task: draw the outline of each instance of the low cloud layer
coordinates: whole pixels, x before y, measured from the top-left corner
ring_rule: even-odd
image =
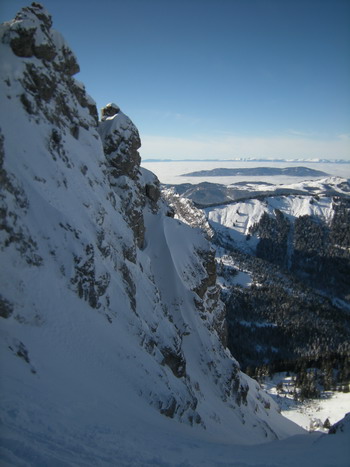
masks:
[[[148,135],[143,135],[142,142],[141,154],[143,158],[172,158],[176,159],[189,158],[216,158],[247,157],[316,158],[343,159],[350,159],[350,140],[343,135],[335,140],[323,140],[306,138],[285,137],[257,137],[253,138],[224,135],[213,137],[202,136],[202,137],[184,139],[180,138]]]

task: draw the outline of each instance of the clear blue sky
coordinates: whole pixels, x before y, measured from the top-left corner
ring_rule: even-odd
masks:
[[[77,56],[82,70],[77,78],[85,83],[87,90],[96,101],[99,108],[109,102],[116,102],[138,127],[143,143],[141,154],[144,158],[222,157],[257,156],[350,158],[350,0],[72,0],[47,0],[42,2],[53,16],[54,27],[62,33]],[[19,8],[30,2],[14,0],[0,0],[1,21],[11,19]]]

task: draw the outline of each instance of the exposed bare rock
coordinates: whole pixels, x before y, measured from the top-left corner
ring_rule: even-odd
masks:
[[[129,118],[122,112],[116,104],[108,104],[102,111],[103,118],[99,125],[99,131],[103,144],[104,151],[107,159],[110,165],[113,169],[112,174],[116,177],[125,175],[135,181],[139,174],[139,170],[141,159],[138,150],[141,145],[139,134],[137,129]]]
[[[107,104],[101,111],[101,120],[103,121],[110,117],[112,117],[116,115],[120,110],[119,106],[113,103],[109,103],[111,104]]]

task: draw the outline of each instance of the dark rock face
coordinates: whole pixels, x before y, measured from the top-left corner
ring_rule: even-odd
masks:
[[[220,289],[216,282],[217,275],[216,274],[215,251],[216,250],[211,249],[207,250],[197,250],[197,253],[201,259],[205,270],[205,274],[200,283],[194,290],[198,296],[200,300],[196,300],[196,304],[201,314],[201,316],[205,321],[209,320],[210,324],[217,333],[223,346],[227,348],[228,336],[228,330],[226,318],[226,309],[220,299]]]
[[[140,179],[140,164],[141,160],[138,150],[141,145],[139,134],[137,129],[129,118],[122,112],[116,104],[108,104],[102,111],[102,119],[99,125],[99,131],[103,144],[104,151],[107,162],[107,170],[110,182],[117,194],[121,197],[128,222],[134,233],[137,246],[142,248],[144,241],[144,236],[145,230],[142,210],[145,205],[145,197],[143,193],[142,185]],[[151,189],[153,197],[156,196]]]
[[[44,58],[50,62],[55,57],[56,53],[50,37],[45,33],[52,27],[52,22],[51,17],[40,4],[33,2],[31,6],[22,9],[16,16],[14,22],[14,26],[11,32],[13,33],[10,42],[11,47],[14,53],[20,57],[30,57],[35,56],[40,59]],[[46,31],[44,32],[47,43],[45,44],[37,44],[35,36],[37,31],[33,19],[33,14],[46,27]],[[32,27],[24,29],[21,24],[24,22],[33,23]]]
[[[202,274],[200,281],[193,290],[197,294],[196,305],[203,320],[210,322],[210,324],[217,333],[223,346],[227,348],[228,338],[228,329],[226,317],[226,310],[220,299],[220,289],[216,282],[217,276],[217,272],[215,258],[215,250],[210,248],[196,250],[196,253],[201,260],[204,274]],[[194,228],[199,228],[207,239],[211,238],[213,234],[204,214],[188,199],[179,197],[173,189],[163,189],[162,195],[170,206],[171,211],[168,210],[167,215],[179,219]]]
[[[71,280],[71,282],[79,297],[87,301],[92,308],[99,308],[101,304],[98,299],[105,294],[110,282],[110,275],[106,273],[97,278],[95,263],[95,254],[93,245],[86,245],[85,258],[74,256],[75,269],[75,273]]]
[[[122,112],[116,104],[108,104],[102,111],[102,120],[99,125],[99,131],[103,144],[105,154],[108,161],[113,169],[113,176],[117,177],[125,175],[135,181],[138,176],[141,159],[138,150],[141,145],[139,134],[137,129],[129,118]]]
[[[146,169],[141,168],[141,172],[143,189],[143,193],[153,212],[156,213],[159,209],[159,207],[164,201],[161,195],[160,183],[157,177],[151,172]],[[168,207],[165,208],[168,209]]]
[[[207,289],[216,285],[216,272],[215,253],[214,249],[213,250],[205,251],[199,252],[200,256],[204,259],[204,263],[203,263],[207,273],[207,275],[202,281],[200,286],[196,290],[196,292],[202,299]]]
[[[26,112],[34,118],[48,121],[64,132],[68,130],[78,138],[79,134],[79,128],[87,129],[97,124],[97,112],[95,104],[85,92],[85,88],[71,77],[79,72],[79,66],[75,56],[59,33],[51,29],[52,24],[51,17],[41,5],[34,3],[29,7],[23,8],[17,15],[15,19],[7,24],[8,26],[2,38],[2,42],[9,45],[16,56],[26,58],[35,57],[40,62],[28,61],[24,63],[23,76],[20,81],[25,91],[21,96],[21,101]],[[88,115],[83,117],[80,107],[88,109]]]
[[[38,265],[42,264],[42,259],[37,252],[37,245],[35,241],[31,236],[27,228],[18,225],[19,214],[26,215],[29,205],[29,201],[22,187],[13,176],[6,171],[4,167],[5,152],[4,149],[4,138],[0,131],[0,182],[2,189],[0,196],[0,231],[2,231],[2,245],[0,245],[0,253],[12,244],[21,254],[28,265]],[[11,211],[9,200],[10,199],[17,205],[17,212]],[[4,315],[8,314],[5,311]]]
[[[152,184],[148,183],[150,184],[146,184],[145,188],[146,192],[146,196],[154,203],[157,203],[160,197],[160,190],[159,183],[157,184]]]
[[[56,69],[63,72],[68,75],[72,76],[80,71],[77,61],[74,55],[68,47],[64,45],[60,51],[58,51],[51,31],[52,21],[51,17],[43,7],[42,5],[33,2],[31,6],[23,8],[17,15],[11,25],[11,28],[4,40],[8,40],[13,51],[17,56],[27,58],[35,56],[37,58],[46,62],[53,62]],[[38,31],[37,20],[42,27]]]
[[[13,305],[7,300],[0,295],[0,317],[4,318],[8,318],[12,315],[13,311]]]
[[[176,377],[180,378],[186,375],[186,361],[183,354],[179,348],[177,352],[170,348],[166,348],[161,350],[164,357],[162,364],[168,366]]]
[[[212,239],[214,234],[213,230],[211,228],[204,212],[196,207],[194,202],[182,195],[181,185],[177,185],[176,187],[167,188],[163,188],[162,195],[169,205],[178,219],[195,228],[200,228],[203,233],[208,240]]]
[[[101,110],[101,120],[103,121],[110,117],[112,117],[119,113],[120,109],[116,104],[112,103],[108,104]]]

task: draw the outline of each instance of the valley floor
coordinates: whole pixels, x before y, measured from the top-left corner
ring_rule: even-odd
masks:
[[[346,413],[350,412],[350,393],[327,391],[322,393],[320,398],[316,399],[308,399],[302,402],[294,400],[292,392],[294,388],[290,377],[286,377],[284,373],[276,373],[271,380],[266,380],[263,386],[278,404],[281,408],[281,412],[284,416],[308,431],[319,431],[328,432],[328,430],[323,428],[324,422],[328,419],[331,425],[342,419]],[[278,393],[275,386],[281,381],[283,384],[283,391]]]

